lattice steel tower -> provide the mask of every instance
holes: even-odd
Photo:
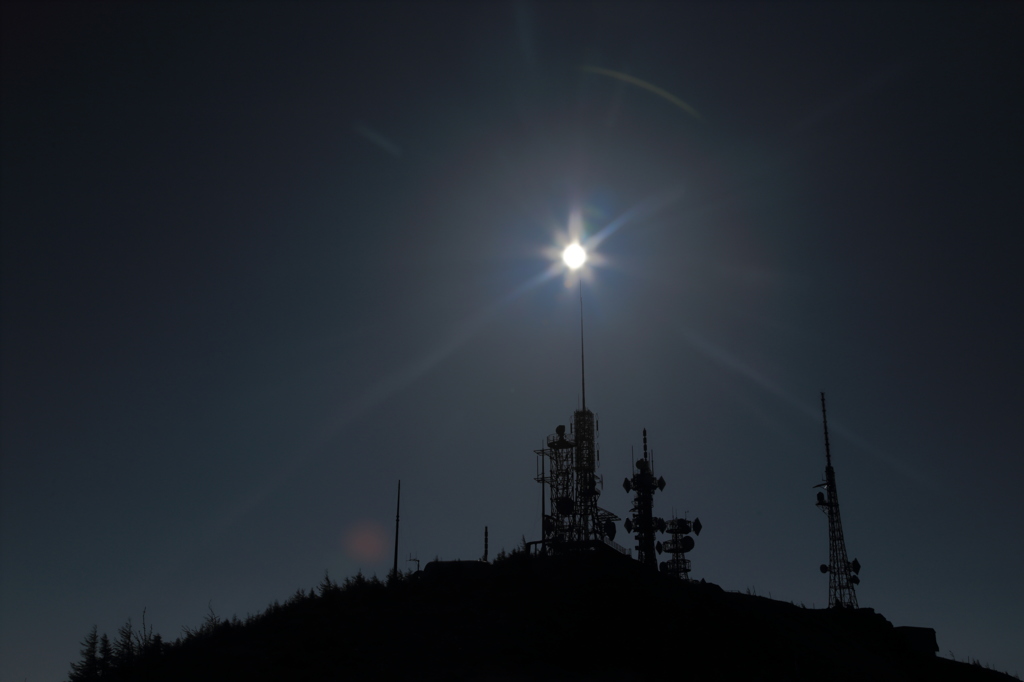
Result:
[[[542,496],[542,536],[545,549],[556,552],[573,551],[605,545],[624,551],[613,543],[618,517],[598,506],[599,490],[596,471],[598,460],[595,416],[587,409],[585,399],[585,363],[583,339],[582,296],[580,306],[582,406],[573,413],[571,440],[566,437],[564,426],[558,426],[555,434],[547,436],[546,447],[536,451],[539,471],[536,480],[550,488],[550,512],[544,509]],[[546,471],[545,460],[550,464]]]
[[[823,564],[819,567],[822,573],[829,573],[829,608],[858,608],[854,586],[860,583],[858,575],[861,566],[855,557],[852,563],[848,561],[843,534],[834,470],[831,463],[824,392],[821,393],[826,458],[825,481],[816,487],[824,487],[824,492],[819,491],[817,495],[817,505],[827,514],[829,530],[829,564]]]

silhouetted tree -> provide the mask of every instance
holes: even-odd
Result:
[[[152,626],[147,627],[145,618],[146,614],[146,610],[144,607],[142,615],[142,628],[134,633],[135,639],[135,648],[136,655],[141,655],[149,648],[153,637]]]
[[[286,603],[286,605],[290,605],[299,604],[306,599],[306,595],[303,588],[299,587],[296,592]]]
[[[113,664],[113,654],[110,641],[105,632],[100,638],[99,647],[98,669],[99,675],[102,678],[109,675]]]
[[[70,682],[86,682],[99,679],[99,660],[97,655],[98,641],[97,627],[94,625],[86,637],[82,642],[82,651],[81,649],[82,660],[77,663],[72,663],[72,671],[69,676]]]
[[[200,631],[205,634],[213,634],[222,623],[222,619],[217,615],[212,607],[212,601],[208,605],[208,611],[204,619],[203,625],[201,626]]]
[[[123,671],[133,665],[136,656],[135,637],[131,619],[130,619],[118,629],[118,639],[114,646],[114,659],[116,666]]]
[[[331,579],[327,570],[325,570],[324,577],[319,586],[319,592],[321,597],[336,594],[340,592],[339,586]]]
[[[141,653],[148,658],[158,658],[163,653],[164,645],[161,634],[157,633],[151,636],[150,636],[145,647]]]

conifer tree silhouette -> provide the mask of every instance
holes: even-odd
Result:
[[[98,639],[97,628],[95,624],[82,642],[82,660],[77,663],[72,663],[72,671],[69,677],[70,682],[86,682],[99,679],[99,662],[97,654],[98,644]]]
[[[98,673],[101,678],[109,675],[113,664],[113,654],[110,641],[105,632],[100,639],[99,646]]]
[[[127,622],[118,629],[118,639],[114,646],[114,658],[117,667],[123,671],[129,668],[133,665],[135,659],[136,649],[134,643],[133,627],[130,617]]]

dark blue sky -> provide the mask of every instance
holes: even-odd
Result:
[[[0,464],[0,681],[59,679],[93,623],[111,634],[130,617],[172,638],[207,612],[244,616],[331,576],[386,572],[390,566],[396,481],[403,479],[402,559],[477,558],[488,525],[493,552],[540,536],[534,448],[575,410],[580,391],[577,290],[561,276],[540,278],[574,211],[590,237],[626,215],[600,246],[583,288],[587,344],[587,406],[599,413],[603,506],[625,518],[631,499],[619,487],[645,427],[667,485],[655,513],[700,516],[705,528],[691,556],[695,577],[809,606],[827,604],[827,527],[813,500],[824,465],[818,394],[825,390],[848,551],[864,565],[858,599],[899,625],[936,627],[941,652],[1024,675],[1022,407],[1024,173],[1022,11],[1015,3],[721,4],[4,4],[0,208],[2,236],[2,417]],[[699,119],[653,91],[582,67],[606,69],[650,83],[696,109]]]

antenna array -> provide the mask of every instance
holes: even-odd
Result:
[[[633,477],[623,480],[623,487],[627,493],[634,492],[632,519],[626,519],[624,526],[627,532],[635,535],[639,561],[644,565],[684,580],[689,580],[690,562],[684,555],[693,549],[695,544],[690,532],[699,535],[702,527],[699,517],[692,522],[686,519],[674,518],[668,521],[653,515],[653,497],[656,492],[664,490],[666,483],[663,477],[654,478],[653,450],[648,454],[647,431],[643,430],[643,457],[635,463]],[[668,561],[657,563],[656,553],[668,552],[671,556]],[[655,539],[655,532],[669,533],[671,537],[663,543]]]
[[[661,553],[661,542],[656,543],[655,532],[666,532],[666,521],[662,518],[653,516],[653,497],[655,492],[664,490],[667,481],[662,477],[655,479],[653,468],[653,462],[648,453],[647,432],[643,429],[643,458],[635,462],[633,477],[624,479],[623,486],[626,492],[635,492],[632,508],[632,519],[626,519],[624,526],[628,533],[634,533],[637,542],[636,547],[640,563],[652,569],[657,569],[657,558],[655,552]]]

